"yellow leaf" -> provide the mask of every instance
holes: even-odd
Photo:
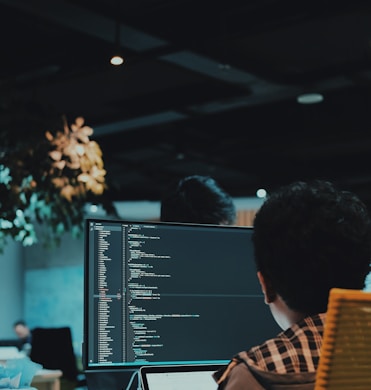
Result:
[[[94,186],[93,193],[94,193],[98,195],[101,195],[104,191],[104,186],[102,184],[98,184],[98,183]]]
[[[87,144],[89,143],[89,137],[84,134],[83,135],[80,131],[76,136],[82,143]]]
[[[62,160],[61,161],[57,161],[52,164],[52,167],[55,168],[60,169],[58,170],[63,170],[66,165],[66,161]]]
[[[63,178],[53,178],[52,183],[53,183],[55,187],[59,188],[63,188],[65,186],[66,182],[67,181]]]
[[[84,118],[82,117],[78,117],[75,119],[75,123],[80,129],[84,124]]]
[[[52,134],[48,131],[47,132],[46,130],[45,135],[49,142],[53,141],[54,138]]]
[[[61,152],[57,150],[54,150],[49,152],[49,156],[54,160],[57,161],[61,160],[62,156],[62,153]]]
[[[89,136],[93,134],[93,130],[92,128],[88,126],[85,126],[81,128],[81,131],[84,135]]]
[[[78,175],[77,179],[79,180],[77,181],[83,182],[85,183],[89,181],[90,177],[90,175],[85,173]]]
[[[69,168],[73,170],[76,170],[80,168],[80,162],[77,158],[77,161],[75,161],[67,162],[66,164],[68,167]]]
[[[72,201],[72,197],[74,193],[74,189],[73,186],[69,185],[65,186],[61,189],[61,196],[62,196],[69,201]]]

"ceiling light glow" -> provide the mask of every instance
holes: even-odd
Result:
[[[308,93],[300,95],[297,98],[297,102],[301,104],[314,104],[322,102],[324,99],[323,95],[319,93]]]
[[[122,64],[123,64],[124,60],[120,55],[116,55],[114,56],[110,59],[110,63],[113,65],[118,66]]]
[[[256,196],[259,198],[265,198],[267,195],[267,193],[265,189],[258,189],[256,192]]]

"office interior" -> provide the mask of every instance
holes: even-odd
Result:
[[[314,1],[305,5],[290,1],[164,1],[142,0],[128,3],[122,0],[52,0],[45,2],[34,0],[0,0],[0,28],[4,58],[0,65],[0,119],[4,127],[13,113],[22,112],[26,119],[43,121],[45,112],[65,115],[70,124],[79,116],[93,129],[92,137],[102,149],[108,189],[103,201],[114,203],[121,217],[131,219],[158,218],[160,197],[168,183],[187,174],[203,174],[212,176],[233,196],[240,210],[257,210],[261,201],[256,196],[257,190],[263,188],[269,191],[294,180],[321,178],[331,180],[340,187],[354,191],[371,209],[371,171],[369,163],[371,148],[371,72],[371,5],[366,1]],[[14,338],[12,325],[15,319],[25,318],[30,326],[71,326],[75,354],[81,352],[83,293],[83,241],[71,238],[67,232],[59,248],[48,251],[40,245],[24,247],[10,239],[1,255],[0,292],[4,298],[0,338]],[[26,127],[14,138],[33,140],[31,131]],[[123,55],[123,64],[115,66],[109,62],[113,54]],[[251,224],[248,217],[240,224]]]

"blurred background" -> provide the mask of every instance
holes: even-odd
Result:
[[[35,116],[53,112],[64,114],[71,123],[80,115],[94,130],[94,136],[103,150],[109,188],[105,196],[112,200],[158,200],[164,185],[175,178],[191,173],[211,174],[235,197],[254,196],[257,189],[263,187],[269,191],[278,185],[300,178],[327,178],[358,193],[367,203],[371,202],[371,178],[369,163],[371,118],[369,114],[371,79],[370,68],[371,4],[367,1],[315,0],[305,4],[289,0],[212,1],[172,0],[138,0],[130,2],[118,0],[0,0],[0,30],[2,53],[0,68],[0,119],[21,105]],[[115,67],[110,64],[110,57],[118,52],[124,57],[124,64]]]

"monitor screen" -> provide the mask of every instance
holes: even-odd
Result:
[[[83,362],[85,371],[118,368],[138,368],[144,365],[171,364],[226,363],[235,353],[260,343],[276,334],[279,329],[264,301],[256,274],[251,237],[252,227],[107,220],[90,218],[85,221],[85,262]]]

